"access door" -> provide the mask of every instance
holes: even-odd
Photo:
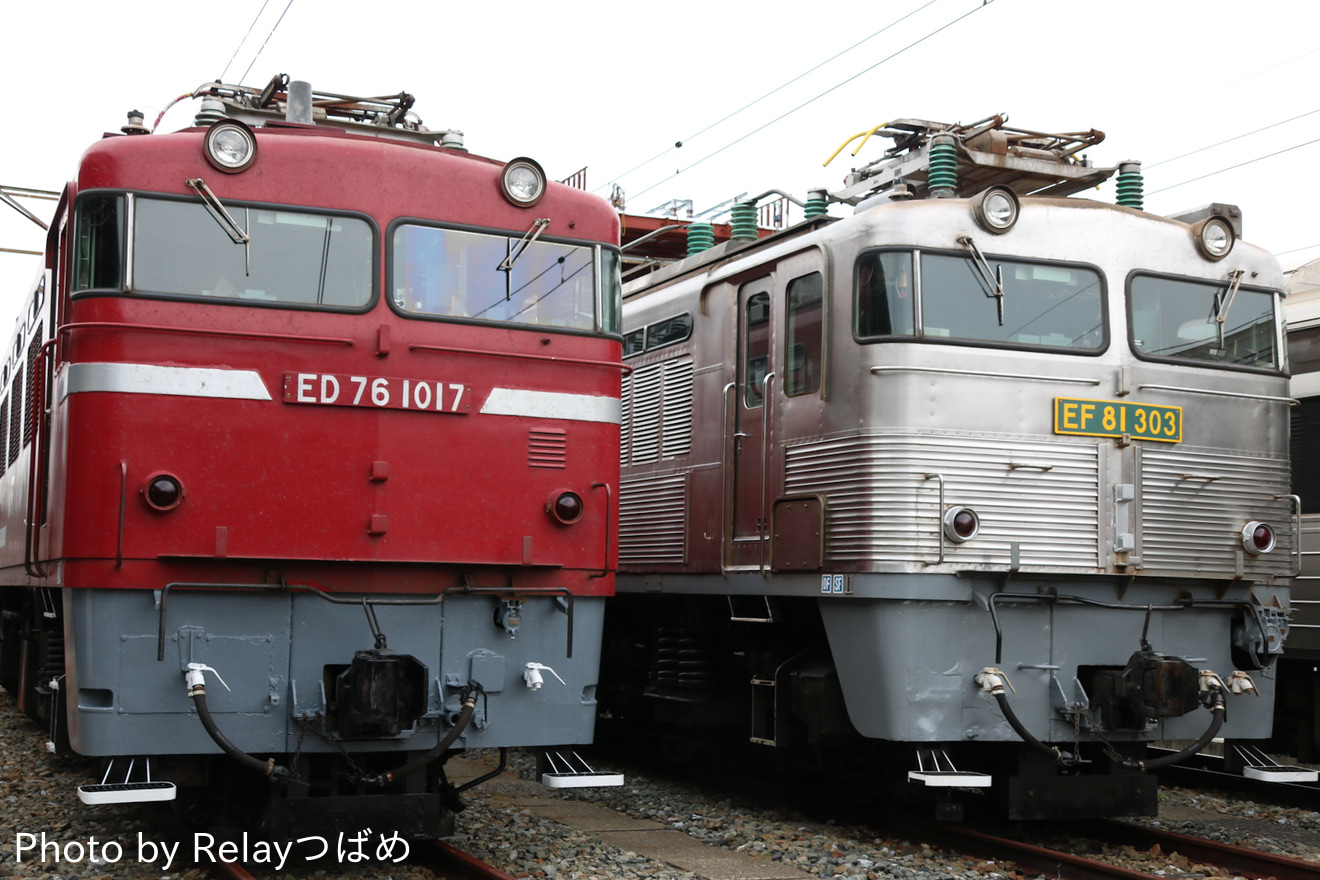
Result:
[[[775,375],[772,276],[766,276],[741,285],[739,292],[738,350],[737,379],[731,393],[737,398],[733,401],[733,521],[730,563],[734,566],[759,565],[766,535],[769,499],[767,495],[767,455],[771,438],[768,404],[774,400]]]

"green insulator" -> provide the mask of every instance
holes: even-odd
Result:
[[[931,139],[929,151],[929,166],[928,187],[931,196],[937,198],[952,197],[956,195],[957,187],[957,142],[954,137],[947,135],[940,135]]]
[[[805,219],[809,219],[826,214],[828,206],[828,194],[822,190],[812,190],[808,195],[804,210],[804,215]]]
[[[1117,204],[1128,207],[1139,209],[1143,209],[1143,178],[1140,168],[1141,162],[1134,160],[1129,160],[1119,164],[1119,174],[1117,182]]]
[[[698,222],[690,224],[687,228],[687,255],[691,256],[714,246],[714,231],[711,224]]]
[[[731,213],[731,236],[732,240],[753,241],[758,238],[757,229],[757,209],[755,204],[750,202],[739,202],[734,204]]]

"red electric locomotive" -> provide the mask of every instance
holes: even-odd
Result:
[[[606,201],[550,181],[530,158],[501,163],[467,153],[460,132],[425,130],[411,111],[411,96],[366,99],[323,93],[279,76],[264,90],[210,83],[192,94],[203,99],[195,128],[153,135],[138,115],[88,150],[62,196],[48,238],[45,263],[9,350],[0,402],[0,681],[50,733],[51,748],[102,758],[104,776],[79,790],[87,802],[177,799],[205,813],[219,800],[276,836],[348,825],[426,838],[446,833],[458,802],[443,765],[454,749],[579,744],[592,736],[603,604],[614,588],[620,395],[618,218]]]

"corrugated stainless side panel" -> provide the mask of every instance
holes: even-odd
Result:
[[[1140,450],[1141,553],[1144,569],[1190,570],[1231,574],[1235,570],[1241,530],[1248,520],[1263,520],[1274,526],[1279,544],[1270,554],[1244,559],[1248,574],[1290,575],[1296,563],[1291,506],[1289,464],[1285,458],[1254,457],[1178,446],[1168,449],[1143,446]]]
[[[686,544],[687,477],[684,473],[658,477],[622,481],[620,487],[619,561],[621,565],[667,563],[683,563],[686,558]]]
[[[1018,437],[888,434],[800,444],[786,449],[786,494],[817,493],[827,496],[826,551],[827,561],[935,562],[940,546],[939,479],[929,475],[940,474],[945,484],[945,506],[964,505],[974,508],[981,517],[981,534],[970,543],[945,545],[945,562],[955,565],[980,564],[1007,565],[1011,560],[1011,543],[1019,543],[1021,565],[1096,569],[1099,563],[1099,457],[1096,445],[1040,442]]]

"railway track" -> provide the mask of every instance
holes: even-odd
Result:
[[[1214,789],[1230,794],[1235,797],[1265,803],[1320,812],[1320,784],[1267,782],[1250,778],[1243,775],[1223,772],[1219,767],[1222,761],[1197,765],[1180,765],[1164,768],[1160,771],[1161,783],[1195,789]]]
[[[441,880],[516,880],[512,875],[482,861],[445,842],[427,842],[415,844],[407,861],[411,864],[426,868]],[[242,863],[220,861],[210,866],[210,871],[215,880],[257,880],[256,876]],[[388,872],[382,868],[379,876],[385,877]],[[369,871],[365,876],[377,876]]]
[[[1021,874],[1038,874],[1061,880],[1130,880],[1169,876],[1170,862],[1189,862],[1188,868],[1175,870],[1191,876],[1218,877],[1273,878],[1277,880],[1320,880],[1320,864],[1239,847],[1121,821],[1073,823],[1053,828],[1071,842],[1066,850],[959,826],[904,820],[914,836],[953,851],[1016,864]],[[1155,866],[1147,872],[1108,861],[1106,847],[1148,853]],[[1099,847],[1078,846],[1081,840],[1095,841]],[[1079,851],[1098,851],[1096,856],[1080,855]]]

